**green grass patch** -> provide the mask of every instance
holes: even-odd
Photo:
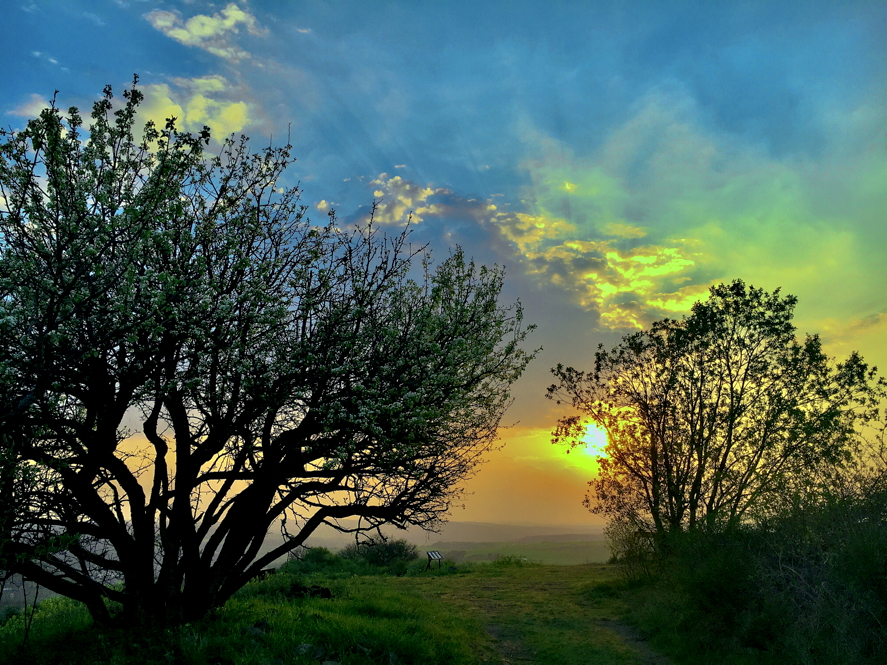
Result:
[[[299,574],[281,573],[247,585],[232,600],[199,623],[156,634],[95,628],[82,605],[66,599],[48,599],[38,607],[27,643],[23,644],[23,618],[13,616],[0,627],[0,663],[44,665],[144,664],[229,665],[314,665],[325,660],[347,665],[409,663],[433,665],[500,665],[523,658],[525,662],[575,664],[631,665],[640,662],[635,651],[601,623],[618,618],[624,613],[617,572],[612,566],[544,566],[520,557],[506,556],[489,565],[472,563],[421,573],[346,576],[342,570]],[[331,598],[321,597],[328,588]]]

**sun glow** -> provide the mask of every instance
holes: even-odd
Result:
[[[605,456],[605,451],[608,441],[607,434],[605,430],[592,423],[586,427],[586,433],[582,438],[584,445],[582,453],[594,458]]]

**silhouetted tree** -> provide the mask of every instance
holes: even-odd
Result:
[[[569,402],[582,413],[562,419],[553,434],[555,442],[580,445],[588,420],[607,430],[608,441],[598,477],[591,481],[586,503],[592,511],[655,534],[698,528],[720,530],[739,524],[755,510],[764,511],[775,498],[798,490],[815,478],[818,469],[839,463],[846,457],[857,424],[876,417],[879,400],[884,397],[884,384],[855,352],[844,363],[835,363],[824,354],[816,335],[798,341],[792,319],[796,298],[767,292],[737,281],[712,287],[708,301],[695,303],[691,314],[679,321],[663,319],[649,329],[628,335],[610,351],[599,346],[593,370],[587,373],[559,365],[552,371],[560,382],[548,388],[548,397]]]
[[[291,160],[288,147],[249,153],[245,138],[227,140],[217,157],[204,157],[208,129],[195,136],[176,131],[174,118],[161,130],[148,123],[140,140],[132,134],[141,94],[134,85],[114,112],[110,87],[94,106],[87,136],[76,108],[63,115],[53,105],[19,132],[3,132],[0,148],[0,324],[4,342],[0,355],[7,391],[3,426],[14,438],[3,468],[31,470],[35,485],[16,499],[17,511],[7,529],[5,550],[21,573],[45,587],[86,603],[96,620],[108,620],[104,598],[120,602],[128,619],[162,626],[196,619],[220,604],[271,561],[302,545],[318,525],[355,516],[366,531],[383,524],[433,526],[445,515],[464,480],[494,443],[511,384],[527,365],[520,305],[499,307],[503,271],[474,266],[458,249],[435,269],[424,251],[410,247],[406,231],[390,238],[369,225],[346,231],[332,213],[324,225],[311,225],[296,190],[276,183]],[[297,525],[280,546],[260,555],[266,533],[274,524]],[[139,433],[122,427],[140,421]]]

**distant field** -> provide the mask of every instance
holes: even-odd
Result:
[[[492,561],[499,557],[510,556],[525,557],[529,560],[547,565],[577,565],[591,563],[605,563],[610,557],[610,553],[605,542],[601,540],[595,541],[507,543],[439,542],[420,547],[420,551],[439,550],[447,560],[457,563],[463,561]]]

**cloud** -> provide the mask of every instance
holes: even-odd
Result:
[[[880,368],[880,372],[883,376],[887,367],[887,349],[883,343],[887,336],[887,311],[880,311],[862,318],[846,319],[840,320],[832,317],[816,321],[813,329],[820,333],[827,353],[841,359],[856,351],[862,351],[866,361]]]
[[[251,122],[251,106],[242,100],[243,93],[222,76],[215,75],[190,79],[184,78],[172,78],[170,84],[162,83],[143,86],[144,100],[140,107],[139,113],[145,120],[152,119],[158,127],[163,127],[167,118],[176,117],[178,128],[196,133],[205,125],[210,127],[213,138],[219,142],[229,135],[240,132]]]
[[[440,215],[445,209],[442,205],[429,202],[430,197],[450,194],[449,190],[423,186],[404,179],[399,176],[389,177],[387,173],[383,173],[369,183],[375,187],[373,196],[378,200],[375,209],[374,221],[379,224],[398,226],[404,226],[411,217],[412,223],[421,223],[426,216]]]
[[[377,222],[402,226],[412,210],[414,223],[445,225],[468,219],[495,235],[519,261],[524,272],[542,288],[558,288],[578,307],[597,314],[600,329],[623,330],[647,326],[654,320],[686,314],[696,300],[705,298],[710,285],[739,278],[762,289],[780,289],[799,298],[796,320],[799,330],[815,332],[835,321],[866,321],[878,312],[887,282],[887,266],[879,249],[887,245],[887,229],[882,215],[887,206],[887,167],[882,146],[885,108],[871,104],[829,115],[828,122],[836,127],[833,142],[817,153],[774,154],[766,145],[720,128],[680,85],[656,86],[638,100],[626,119],[602,134],[601,141],[583,152],[525,125],[520,127],[528,156],[521,164],[529,184],[521,191],[519,206],[497,205],[494,198],[472,199],[443,188],[381,173],[371,184],[378,199]],[[852,334],[852,339],[875,339],[860,329]]]
[[[102,18],[95,14],[90,12],[83,12],[83,16],[88,19],[94,22],[98,26],[102,26],[106,25],[105,21]]]
[[[870,148],[882,142],[884,109],[858,108],[830,120],[840,128],[833,145],[818,155],[801,154],[774,156],[766,147],[717,128],[683,88],[673,85],[654,88],[638,101],[631,116],[604,135],[601,143],[584,155],[528,126],[521,129],[530,157],[523,163],[531,183],[522,194],[526,219],[515,217],[503,232],[517,247],[536,279],[563,287],[581,306],[600,311],[602,325],[618,328],[643,325],[651,320],[684,312],[711,284],[738,278],[769,290],[780,288],[799,297],[798,317],[801,328],[832,315],[866,318],[887,280],[885,264],[871,247],[887,242],[882,210],[887,209],[883,151]]]
[[[56,65],[58,64],[58,60],[54,57],[50,55],[45,52],[37,51],[32,51],[31,55],[36,58],[47,61],[51,64]],[[67,71],[67,68],[62,68],[63,71]]]
[[[642,237],[644,232],[627,224],[615,227],[608,235],[620,237],[583,240],[580,227],[566,220],[545,214],[535,215],[498,206],[490,201],[462,197],[445,188],[423,185],[383,173],[371,182],[377,202],[375,222],[388,225],[404,225],[411,212],[413,223],[428,223],[432,220],[471,220],[498,236],[520,260],[525,273],[542,283],[555,285],[580,307],[599,313],[602,326],[619,329],[641,327],[664,314],[687,311],[708,286],[678,286],[687,280],[683,273],[695,266],[693,242],[677,239],[666,245],[645,244],[627,248],[618,246],[621,239]]]
[[[598,312],[601,326],[614,329],[640,328],[663,316],[687,311],[700,294],[704,294],[706,287],[678,287],[696,264],[692,243],[674,240],[666,244],[647,244],[625,248],[612,239],[583,240],[579,227],[565,220],[546,216],[515,213],[494,216],[491,221],[498,229],[501,236],[512,243],[521,259],[526,273],[541,283],[552,284],[567,293],[571,300],[584,309]]]
[[[230,37],[239,33],[241,24],[250,34],[256,36],[264,35],[266,31],[259,26],[255,17],[248,12],[241,9],[234,3],[230,3],[218,13],[211,16],[198,14],[184,21],[179,11],[154,10],[144,15],[154,28],[171,38],[187,46],[195,46],[224,59],[234,62],[250,57],[249,53],[229,41]]]
[[[642,228],[621,222],[609,222],[601,226],[601,230],[607,235],[623,238],[640,238],[646,236],[647,232]]]
[[[36,93],[32,93],[27,99],[12,109],[7,111],[7,114],[12,115],[29,118],[34,118],[38,116],[42,110],[50,106],[48,102],[40,95]]]

